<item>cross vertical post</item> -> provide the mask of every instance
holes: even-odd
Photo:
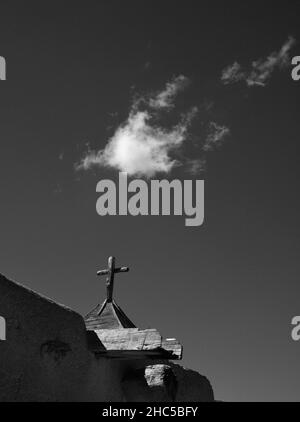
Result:
[[[113,301],[113,295],[114,279],[114,275],[115,273],[124,272],[128,272],[130,268],[126,267],[120,267],[116,268],[115,265],[115,257],[111,256],[108,259],[108,268],[104,270],[97,271],[97,275],[109,275],[106,279],[107,298],[107,302],[109,302],[109,303]]]
[[[107,294],[107,300],[108,302],[112,302],[113,293],[114,281],[115,260],[115,258],[113,257],[109,257],[108,260],[108,276],[106,280]]]

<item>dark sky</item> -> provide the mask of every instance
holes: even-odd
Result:
[[[299,259],[299,100],[300,84],[291,79],[289,68],[275,71],[265,87],[247,87],[245,83],[224,86],[220,80],[221,70],[236,61],[244,65],[278,50],[290,35],[299,40],[299,1],[264,2],[160,1],[110,1],[79,2],[2,2],[0,21],[0,54],[7,60],[7,81],[0,82],[1,196],[0,242],[1,252],[0,270],[4,275],[84,314],[105,298],[104,279],[96,279],[96,270],[105,267],[108,255],[116,255],[118,264],[130,266],[130,273],[116,276],[116,300],[137,326],[158,328],[162,335],[179,339],[184,347],[184,365],[206,375],[212,383],[217,399],[226,400],[300,400],[300,344],[291,340],[291,318],[300,314]],[[97,182],[102,178],[115,178],[116,172],[105,169],[76,174],[73,166],[82,157],[87,141],[95,148],[103,148],[119,124],[127,118],[133,93],[162,89],[167,81],[181,73],[192,81],[183,98],[187,105],[213,102],[209,118],[229,127],[231,134],[222,147],[208,154],[206,172],[197,178],[205,178],[205,221],[202,227],[185,227],[183,217],[165,217],[98,216],[95,211]],[[297,43],[290,54],[300,56],[300,47]],[[184,177],[176,169],[171,177]],[[192,131],[197,137],[197,121]]]

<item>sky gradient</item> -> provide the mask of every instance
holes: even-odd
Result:
[[[222,70],[236,61],[247,67],[254,61],[279,50],[290,35],[299,41],[299,2],[240,2],[170,1],[158,2],[114,1],[106,2],[28,2],[17,6],[8,1],[1,4],[0,29],[0,54],[7,60],[7,81],[0,83],[1,197],[0,222],[1,273],[75,310],[84,315],[105,298],[105,281],[96,277],[96,270],[105,268],[109,254],[116,256],[117,265],[130,266],[130,273],[116,275],[115,286],[116,301],[138,327],[157,328],[163,336],[177,338],[184,346],[184,365],[207,376],[211,382],[217,399],[238,401],[269,400],[300,400],[300,344],[291,340],[291,318],[300,314],[299,260],[299,128],[300,82],[292,81],[290,68],[276,69],[264,87],[250,87],[242,81],[224,86],[221,80]],[[192,140],[185,145],[187,157],[195,157],[190,147],[200,140],[205,122],[216,121],[230,129],[230,135],[219,148],[206,152],[206,171],[193,177],[205,180],[205,221],[201,227],[185,227],[184,217],[152,216],[143,217],[121,216],[100,217],[96,212],[96,183],[103,178],[117,179],[117,170],[101,167],[79,172],[74,169],[89,145],[96,149],[104,148],[119,126],[126,120],[136,93],[143,94],[163,89],[166,83],[177,75],[185,75],[192,83],[178,98],[180,110],[196,105],[200,111],[192,126]],[[190,178],[181,166],[169,173],[168,178]],[[300,44],[295,44],[290,55],[300,55]]]

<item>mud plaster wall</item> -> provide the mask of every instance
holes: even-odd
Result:
[[[143,379],[143,371],[148,364],[152,365],[156,362],[110,360],[102,357],[98,359],[88,348],[85,325],[82,316],[63,306],[51,301],[20,285],[11,281],[0,275],[0,315],[6,319],[6,341],[0,341],[0,401],[113,401],[150,400],[159,398],[161,394],[158,390],[153,395],[153,390],[146,385]],[[174,400],[189,400],[189,397],[207,400],[213,400],[212,390],[208,381],[195,372],[190,373],[179,366],[173,364],[174,372],[179,380]],[[161,400],[165,398],[164,392]],[[192,395],[191,387],[194,391]]]

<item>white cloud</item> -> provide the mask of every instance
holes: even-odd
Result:
[[[166,84],[166,88],[155,96],[149,99],[149,104],[151,108],[156,109],[170,109],[174,107],[174,100],[177,94],[185,89],[189,83],[189,80],[183,75],[179,75],[178,77],[172,78],[174,79]]]
[[[144,176],[150,177],[157,173],[169,173],[178,162],[170,157],[170,153],[179,148],[186,139],[187,131],[187,123],[183,121],[170,130],[167,130],[150,124],[151,116],[147,111],[139,111],[131,114],[123,126],[119,127],[104,149],[99,151],[89,151],[77,167],[86,170],[95,165],[111,167],[126,172],[130,175]]]
[[[190,81],[182,75],[175,78],[167,84],[164,90],[152,96],[137,98],[132,105],[127,120],[117,128],[103,149],[91,150],[89,146],[87,151],[79,163],[75,165],[75,170],[88,170],[95,167],[106,167],[126,172],[129,176],[151,177],[159,173],[166,174],[170,173],[173,168],[183,165],[186,170],[193,174],[204,170],[205,162],[205,157],[193,158],[184,157],[182,150],[183,145],[190,137],[189,128],[199,109],[195,107],[182,114],[177,124],[167,128],[162,122],[166,112],[172,111],[175,106],[175,96],[186,87]],[[209,134],[204,144],[202,152],[212,149],[214,145],[220,144],[230,130],[213,122],[209,125]]]
[[[241,80],[245,79],[246,76],[244,72],[241,71],[241,65],[237,62],[235,62],[231,65],[230,65],[223,70],[222,73],[221,79],[224,84],[229,84],[237,82]]]
[[[204,151],[208,151],[213,150],[215,146],[216,147],[220,146],[224,141],[226,136],[230,134],[230,129],[225,126],[220,125],[215,122],[210,122],[209,127],[209,133],[204,143],[203,148]]]
[[[288,65],[290,61],[289,51],[295,43],[295,39],[293,37],[289,37],[278,52],[273,52],[266,58],[257,60],[252,62],[250,69],[246,70],[242,70],[242,66],[237,62],[235,62],[231,65],[227,67],[222,71],[221,80],[224,84],[232,84],[244,80],[249,87],[254,86],[259,86],[264,87],[267,83],[276,68],[282,68]]]
[[[171,154],[180,149],[183,143],[188,137],[188,128],[197,111],[196,107],[192,108],[189,112],[185,113],[177,124],[170,129],[165,128],[161,125],[157,124],[157,114],[163,109],[170,110],[174,105],[174,99],[178,92],[184,89],[188,83],[188,79],[183,76],[179,76],[167,84],[165,89],[149,99],[140,98],[133,104],[128,118],[125,123],[118,127],[113,135],[109,140],[104,149],[95,151],[89,149],[81,161],[75,166],[76,170],[88,170],[95,166],[101,166],[114,168],[120,171],[124,171],[131,175],[151,177],[157,173],[169,173],[175,166],[181,164]],[[141,108],[142,105],[146,106],[147,110]]]

